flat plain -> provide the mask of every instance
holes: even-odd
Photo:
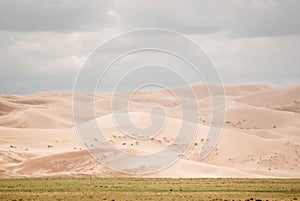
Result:
[[[148,178],[96,178],[74,179],[63,179],[51,178],[35,179],[4,179],[0,180],[0,200],[14,200],[18,201],[25,200],[101,200],[115,201],[136,200],[165,200],[169,201],[174,200],[258,200],[300,200],[300,179],[278,179],[236,178],[218,178],[214,179],[210,178],[184,179]]]

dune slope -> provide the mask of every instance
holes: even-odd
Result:
[[[263,85],[230,86],[225,88],[226,98],[226,118],[224,122],[222,135],[216,147],[206,159],[200,160],[199,156],[205,137],[211,126],[219,126],[210,121],[212,114],[211,102],[207,88],[202,85],[191,86],[197,96],[197,102],[201,113],[196,116],[190,96],[178,101],[168,91],[145,91],[139,92],[133,96],[128,104],[121,96],[116,96],[114,100],[114,107],[111,106],[112,98],[111,94],[101,94],[96,96],[95,105],[95,112],[98,124],[106,139],[113,147],[126,153],[137,155],[144,155],[156,153],[172,143],[179,132],[182,119],[180,107],[182,103],[192,118],[183,119],[187,126],[198,128],[197,135],[189,150],[181,159],[171,166],[161,171],[146,175],[139,175],[143,177],[170,177],[174,178],[193,177],[300,177],[300,86],[279,89]],[[21,96],[11,95],[0,95],[0,178],[31,177],[121,177],[130,176],[107,168],[93,158],[85,149],[76,131],[73,120],[71,93],[56,93],[46,92],[37,94]],[[137,133],[155,123],[159,124],[159,122],[164,122],[164,126],[158,135],[153,134],[153,129],[143,133],[150,138],[142,139],[137,137]],[[116,125],[112,111],[120,113],[119,117],[132,120],[123,124]],[[149,114],[152,108],[159,106],[164,112],[154,110],[154,116]],[[97,152],[105,151],[106,147],[98,146]],[[181,94],[185,96],[185,89],[177,89]],[[100,142],[95,138],[91,140],[96,144]],[[89,119],[82,124],[89,126]],[[129,132],[125,136],[122,128]],[[185,145],[177,144],[178,148]],[[128,105],[128,112],[124,112]],[[119,164],[121,169],[124,164]],[[93,146],[92,142],[87,146]]]

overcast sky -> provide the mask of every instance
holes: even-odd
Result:
[[[132,29],[154,27],[174,30],[193,39],[209,54],[216,64],[226,85],[256,83],[263,83],[281,87],[300,84],[300,0],[203,0],[185,1],[167,0],[163,1],[155,0],[96,1],[68,0],[0,0],[0,80],[1,84],[0,93],[17,94],[35,93],[42,91],[69,91],[73,88],[75,77],[82,63],[90,52],[100,43],[115,35]]]

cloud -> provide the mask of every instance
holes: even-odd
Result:
[[[113,8],[121,20],[121,25],[123,29],[128,29],[144,27],[153,27],[166,28],[187,34],[193,34],[210,33],[222,31],[226,31],[233,37],[250,37],[298,34],[300,33],[300,14],[298,11],[300,7],[300,1],[296,0],[268,0],[264,1],[258,0],[246,0],[242,1],[236,0],[206,0],[176,1],[172,0],[160,1],[156,0],[152,1],[142,0],[138,1],[132,0],[127,1],[116,1]],[[131,13],[127,11],[134,9]]]
[[[210,36],[201,36],[190,36],[194,39],[198,41],[201,46],[208,51],[216,64],[217,64],[225,83],[238,84],[242,82],[265,82],[274,85],[286,85],[287,80],[299,80],[300,74],[299,66],[300,62],[300,35],[266,37],[250,38],[232,38],[220,37],[218,38]]]
[[[298,11],[300,7],[300,1],[296,0],[246,0],[242,1],[238,0],[192,0],[188,1],[170,0],[163,1],[155,0],[151,1],[145,0],[109,1],[103,1],[92,0],[88,1],[72,0],[28,0],[24,1],[12,0],[0,0],[0,30],[7,31],[44,31],[57,32],[61,31],[74,32],[100,31],[106,28],[116,27],[125,30],[147,27],[168,28],[186,34],[192,34],[209,33],[222,31],[226,31],[233,37],[241,37],[287,35],[300,33],[300,14]]]
[[[284,1],[280,0],[272,0],[266,1],[252,0],[240,7],[237,7],[232,13],[234,14],[235,22],[230,28],[232,35],[236,36],[249,37],[272,36],[291,35],[300,34],[300,21],[297,19],[300,19],[300,14],[298,11],[300,7],[300,1],[296,0],[288,0]]]
[[[0,74],[1,86],[0,93],[18,93],[16,94],[32,93],[40,91],[59,90],[72,90],[77,72],[88,53],[100,42],[111,35],[110,31],[104,31],[95,33],[88,32],[72,33],[64,33],[60,32],[56,33],[44,32],[14,32],[10,33],[6,32],[0,32],[0,70]]]
[[[0,93],[32,93],[40,91],[57,90],[72,90],[76,73],[85,57],[102,42],[115,35],[133,29],[147,27],[155,27],[174,30],[192,37],[197,42],[208,52],[218,65],[226,84],[239,84],[249,82],[265,82],[277,85],[286,85],[299,82],[300,73],[299,67],[300,39],[300,0],[194,0],[187,1],[171,0],[162,1],[134,0],[118,1],[92,0],[88,1],[72,0],[0,0],[0,74],[1,84]],[[107,54],[114,54],[120,49],[117,45],[107,50]],[[158,36],[159,40],[168,40],[162,36]],[[124,59],[124,65],[131,64]],[[151,40],[145,42],[151,45]],[[125,45],[130,41],[123,41]]]
[[[102,1],[92,0],[88,1],[74,0],[26,0],[22,1],[14,0],[0,0],[0,29],[7,31],[48,31],[52,32],[67,31],[98,31],[111,26],[116,23],[116,19],[110,14],[110,1]]]

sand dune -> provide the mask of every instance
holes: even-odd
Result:
[[[300,96],[300,86],[297,86],[288,88],[280,89],[274,89],[262,92],[251,94],[247,96],[236,99],[237,102],[263,107],[281,106],[290,104],[291,103],[296,102],[294,101],[299,102]]]
[[[261,92],[263,93],[267,91],[272,90],[272,88],[270,86],[262,84],[259,84],[255,85],[251,85],[233,86],[229,86],[225,88],[226,95],[229,96],[244,96],[252,94],[257,94],[255,93]]]
[[[300,115],[290,112],[284,111],[280,111],[267,108],[251,106],[251,105],[236,104],[233,106],[229,107],[226,116],[226,126],[236,127],[242,129],[269,129],[287,127],[291,125],[298,127],[300,126],[298,116]],[[264,120],[258,122],[258,117]]]
[[[96,95],[95,106],[95,112],[98,124],[108,142],[118,149],[126,153],[137,155],[146,155],[156,153],[172,143],[177,136],[181,124],[184,120],[189,127],[198,127],[197,135],[186,155],[173,165],[159,172],[140,176],[147,177],[170,177],[174,178],[183,177],[300,177],[300,86],[279,89],[264,85],[229,86],[225,88],[226,98],[226,116],[223,133],[216,147],[206,159],[200,161],[199,154],[210,125],[218,126],[211,122],[212,108],[208,89],[203,85],[191,86],[197,97],[197,104],[201,109],[198,117],[194,110],[193,102],[185,89],[175,89],[179,94],[186,98],[178,100],[172,96],[170,92],[162,90],[156,91],[140,91],[132,96],[128,105],[128,113],[126,112],[127,103],[122,94],[116,95],[112,105],[112,94],[102,94]],[[31,95],[0,95],[0,178],[21,177],[93,177],[128,176],[105,167],[94,159],[84,148],[76,132],[73,121],[72,106],[72,93],[45,92]],[[156,136],[153,129],[144,133],[149,139],[137,138],[137,133],[154,123],[164,122],[164,126]],[[127,118],[127,113],[134,126],[127,122],[117,125],[111,111],[118,111],[118,118]],[[182,104],[192,118],[182,119],[180,107]],[[154,105],[164,109],[164,114],[155,111],[152,116],[148,113]],[[93,138],[88,146],[96,145],[100,142]],[[92,120],[88,119],[81,124],[89,127]],[[97,152],[106,151],[105,146],[98,146]],[[126,136],[119,127],[128,131]],[[132,167],[129,164],[120,164],[120,166]],[[86,98],[82,97],[82,101],[86,101]],[[112,160],[115,158],[109,158],[105,160]]]

